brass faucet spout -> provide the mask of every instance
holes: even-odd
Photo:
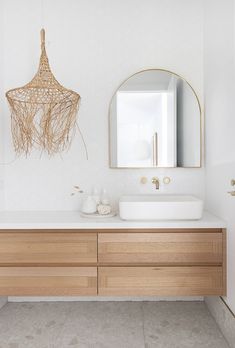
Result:
[[[160,183],[158,178],[157,177],[153,177],[152,180],[152,182],[155,186],[156,190],[159,190]]]

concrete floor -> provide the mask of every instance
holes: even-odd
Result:
[[[154,347],[161,348],[229,348],[218,327],[203,302],[44,302],[40,303],[9,303],[0,310],[0,348],[150,348]]]

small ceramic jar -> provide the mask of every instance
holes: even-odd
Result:
[[[91,196],[87,196],[84,201],[83,201],[81,210],[83,213],[90,214],[95,213],[97,210],[97,204],[93,197]]]

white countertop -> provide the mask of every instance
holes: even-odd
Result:
[[[65,211],[5,211],[0,212],[0,230],[9,229],[85,229],[114,229],[137,228],[226,228],[226,222],[208,212],[204,212],[202,220],[192,221],[123,221],[118,216],[110,218],[96,219],[82,218],[79,212]]]

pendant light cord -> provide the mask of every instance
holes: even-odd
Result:
[[[45,11],[44,0],[41,0],[41,28],[44,28],[45,22]]]

